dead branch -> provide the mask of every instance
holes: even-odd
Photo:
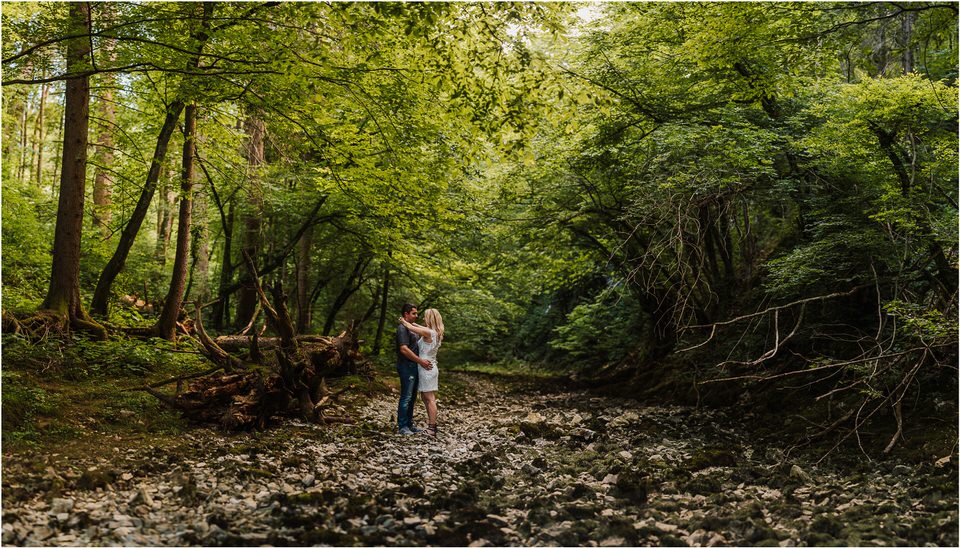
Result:
[[[194,327],[199,341],[206,352],[206,356],[216,364],[223,368],[225,372],[229,373],[236,369],[243,368],[244,364],[239,360],[222,349],[207,333],[204,328],[202,320],[202,307],[196,307],[196,313]]]
[[[798,305],[803,305],[811,302],[827,300],[834,298],[848,296],[868,286],[862,285],[845,292],[840,292],[803,299],[777,306],[767,308],[765,310],[741,316],[725,321],[709,324],[695,325],[684,327],[683,330],[729,325],[748,319],[768,314],[772,312],[786,309]]]
[[[699,384],[707,384],[740,380],[750,380],[761,381],[777,379],[785,377],[810,373],[819,372],[828,369],[832,369],[862,363],[906,355],[915,352],[926,349],[928,347],[917,347],[905,351],[889,354],[869,357],[824,365],[813,368],[790,371],[783,373],[771,375],[763,375],[755,374],[721,378],[722,379],[711,379],[703,381]],[[945,346],[949,345],[935,345],[934,347]]]
[[[157,388],[176,382],[180,382],[209,375],[223,368],[220,366],[216,366],[216,367],[197,373],[179,376],[147,385],[143,386],[123,389],[122,392],[131,391],[150,391],[147,389]]]
[[[905,392],[905,387],[911,382],[914,376],[922,365],[929,351],[924,348],[924,353],[918,361],[904,377],[900,382],[886,397],[882,398],[879,404],[861,420],[860,415],[858,411],[855,422],[850,432],[841,437],[816,463],[817,465],[821,462],[830,454],[852,435],[856,435],[859,442],[859,428],[875,414],[903,388]],[[860,408],[861,409],[869,403],[872,398],[868,396],[863,402]],[[888,445],[892,450],[892,444],[895,444],[899,436],[893,439]]]

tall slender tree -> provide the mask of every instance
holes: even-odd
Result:
[[[263,199],[260,176],[262,167],[265,162],[264,150],[265,124],[259,112],[253,112],[247,118],[244,125],[248,137],[244,148],[248,166],[247,190],[250,208],[246,213],[243,224],[243,235],[242,252],[246,252],[258,267],[256,258],[260,252],[263,208]],[[258,299],[254,282],[245,271],[241,271],[241,288],[239,292],[235,320],[236,327],[241,330],[249,323],[255,311]]]
[[[91,309],[94,313],[106,316],[108,309],[108,302],[113,282],[122,270],[138,233],[146,216],[155,192],[161,169],[171,137],[186,103],[183,98],[177,98],[168,105],[164,122],[159,134],[155,150],[143,189],[130,219],[122,232],[117,248],[100,275],[92,300]],[[196,3],[185,8],[189,12],[202,6],[202,17],[190,36],[192,42],[196,44],[196,48],[186,64],[186,73],[197,72],[204,46],[209,38],[208,22],[213,13],[214,3]]]
[[[42,179],[43,163],[44,157],[43,153],[45,133],[44,123],[45,105],[47,100],[49,85],[44,83],[41,87],[36,124],[36,143],[35,180],[38,187],[42,186]]]
[[[191,218],[192,217],[194,168],[196,125],[196,105],[186,105],[184,116],[184,137],[177,240],[176,251],[171,281],[162,312],[157,324],[157,331],[160,337],[173,341],[176,336],[176,324],[180,311],[187,278],[187,270],[190,253]]]
[[[49,289],[41,308],[51,311],[73,327],[91,331],[103,338],[106,334],[103,327],[90,319],[81,303],[79,279],[80,269],[80,251],[83,222],[89,115],[89,77],[83,73],[90,68],[91,52],[90,42],[84,37],[69,40],[67,48],[68,73],[79,75],[67,80],[65,96],[66,120],[63,143],[63,167],[60,180],[60,191],[53,249],[53,259]],[[70,4],[70,21],[76,35],[85,35],[90,33],[90,4],[85,2]]]

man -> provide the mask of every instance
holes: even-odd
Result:
[[[399,435],[409,435],[418,433],[423,431],[413,425],[414,410],[419,381],[419,367],[422,366],[426,369],[431,369],[432,365],[428,360],[419,358],[419,337],[401,324],[397,326],[396,337],[397,369],[400,380],[400,395],[397,416],[397,424]],[[417,320],[418,314],[416,306],[408,303],[402,306],[402,318],[411,324]]]

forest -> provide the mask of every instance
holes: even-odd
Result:
[[[3,532],[5,544],[385,544],[553,544],[670,545],[761,544],[766,541],[857,545],[862,542],[952,545],[957,540],[958,219],[958,5],[950,2],[648,2],[626,3],[466,2],[4,2],[2,8],[2,371],[4,499],[22,507]],[[379,511],[319,490],[324,473],[311,469],[306,493],[271,494],[276,508],[331,508],[372,521],[350,527],[331,510],[326,528],[288,520],[262,534],[208,509],[202,529],[154,530],[148,512],[98,533],[76,518],[80,497],[53,498],[57,521],[36,526],[27,507],[48,494],[130,488],[138,507],[157,508],[162,497],[116,471],[108,481],[88,471],[129,452],[197,455],[204,443],[276,445],[316,436],[353,451],[390,444],[397,393],[393,335],[404,303],[440,310],[447,328],[439,356],[441,417],[504,404],[503,435],[518,436],[538,472],[563,470],[534,439],[591,454],[597,486],[628,504],[589,531],[529,505],[521,525],[477,490],[516,493],[513,476],[489,478],[480,456],[453,467],[479,486],[430,499],[431,488],[391,488],[394,509],[426,496],[424,522],[399,515],[372,523]],[[705,487],[700,472],[744,460],[725,427],[745,420],[743,443],[763,443],[772,467],[729,485],[781,470],[763,489],[802,493],[822,465],[841,475],[915,471],[898,505],[913,497],[927,505],[893,530],[853,530],[843,510],[770,530],[749,514],[675,526],[650,501],[671,490],[716,498],[726,483]],[[649,442],[644,409],[691,445],[683,468],[667,469],[617,439]],[[131,472],[135,478],[187,473],[184,463],[177,468]],[[579,437],[620,423],[625,434]],[[496,456],[501,441],[471,441]],[[287,465],[261,466],[278,481]],[[690,442],[702,424],[710,443]]]

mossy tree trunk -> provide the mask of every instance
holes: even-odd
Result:
[[[63,141],[63,167],[60,180],[60,192],[54,238],[52,271],[48,290],[42,308],[69,322],[71,327],[92,331],[100,337],[106,337],[104,328],[91,320],[81,304],[79,280],[80,268],[80,252],[83,223],[89,116],[89,76],[79,76],[67,80],[65,96],[66,122]],[[69,41],[67,49],[67,69],[69,73],[82,73],[90,69],[91,43],[83,37]],[[88,34],[90,30],[90,5],[84,2],[71,4],[70,17],[76,34]]]

